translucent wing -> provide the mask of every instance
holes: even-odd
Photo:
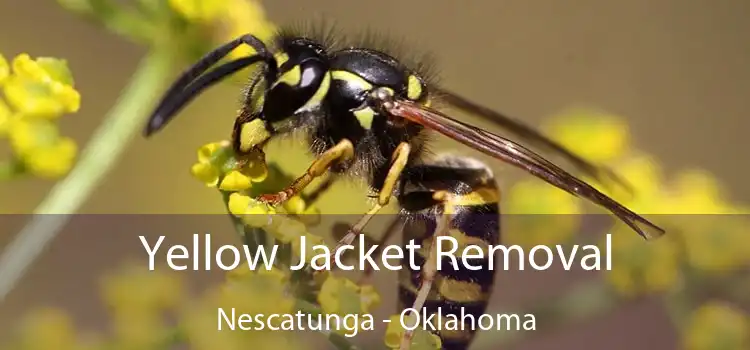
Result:
[[[488,108],[475,103],[459,95],[445,89],[438,87],[431,87],[440,96],[440,100],[455,108],[479,117],[484,120],[491,122],[510,132],[519,139],[532,145],[541,147],[547,153],[560,155],[584,173],[603,184],[608,185],[607,179],[611,180],[628,191],[632,192],[631,186],[623,179],[609,169],[591,163],[582,158],[558,143],[545,136],[536,130],[517,120]]]
[[[576,196],[580,196],[607,209],[645,238],[650,239],[663,235],[665,231],[583,181],[534,152],[510,140],[454,119],[441,112],[407,100],[390,100],[382,102],[382,108],[391,114],[422,125],[495,158],[511,164],[526,171],[551,184]]]

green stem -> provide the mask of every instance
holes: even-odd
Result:
[[[82,152],[76,165],[69,175],[55,186],[39,206],[35,209],[33,218],[7,247],[0,258],[0,303],[4,300],[32,262],[36,259],[46,246],[59,232],[70,218],[70,214],[77,212],[82,205],[114,166],[131,139],[139,132],[148,114],[171,72],[172,57],[166,52],[151,52],[143,59],[128,86]]]

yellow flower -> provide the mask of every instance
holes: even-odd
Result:
[[[18,112],[28,116],[43,117],[53,119],[63,114],[77,112],[80,107],[80,94],[74,89],[72,77],[65,61],[44,57],[33,60],[26,54],[21,54],[15,58],[12,64],[14,74],[7,78],[4,84],[4,90],[7,100]]]
[[[52,178],[61,176],[67,173],[73,165],[77,152],[77,146],[72,139],[60,136],[57,127],[49,121],[41,119],[34,120],[26,118],[13,121],[10,126],[9,135],[11,145],[15,153],[23,162],[28,170],[41,177]]]
[[[322,285],[317,298],[323,312],[327,314],[336,314],[341,316],[355,314],[364,314],[368,313],[380,304],[380,297],[371,286],[359,286],[347,278],[338,277],[330,273]],[[359,328],[362,325],[348,324],[338,330],[343,331],[347,328],[351,329],[355,327]],[[348,320],[356,322],[353,318]]]
[[[688,264],[694,268],[705,272],[724,273],[730,273],[736,268],[740,268],[750,261],[750,241],[748,241],[750,224],[744,216],[738,215],[686,215],[676,219],[683,228],[677,232],[683,240]]]
[[[306,263],[310,263],[312,257],[313,257],[320,252],[317,250],[313,249],[314,246],[319,245],[325,245],[325,242],[323,238],[317,235],[308,233],[304,235],[306,240],[305,249],[306,247],[305,253]],[[299,257],[302,254],[301,239],[295,239],[291,241],[292,245],[292,250],[295,255]]]
[[[208,163],[199,162],[192,165],[191,170],[191,174],[195,177],[200,181],[205,183],[209,187],[214,187],[217,185],[219,177],[219,171],[220,170]]]
[[[438,336],[419,327],[414,330],[414,332],[410,349],[417,350],[438,350],[442,348],[442,341]],[[384,338],[384,342],[387,347],[391,349],[400,349],[401,340],[406,332],[399,315],[390,316],[390,321],[386,329],[386,333]],[[405,317],[404,323],[410,328],[417,321],[414,315],[409,315]]]
[[[739,310],[721,302],[715,301],[705,304],[694,311],[691,316],[684,334],[684,342],[687,350],[744,349],[750,348],[750,321],[747,316]]]
[[[76,348],[77,339],[75,327],[70,317],[61,310],[45,308],[34,311],[26,317],[21,327],[20,340],[22,345],[21,349],[28,350],[45,350],[49,349],[72,350]]]
[[[244,195],[236,192],[229,195],[228,208],[231,214],[239,218],[247,225],[251,227],[262,228],[266,228],[270,226],[274,223],[273,216],[276,212],[275,209],[246,195]]]
[[[226,0],[211,0],[207,1],[203,0],[169,0],[170,7],[187,20],[196,22],[207,23],[215,20],[225,13],[226,7]]]
[[[229,148],[231,144],[227,141],[223,141],[219,142],[212,142],[204,145],[200,147],[197,151],[197,157],[199,162],[211,162],[214,157],[221,155],[220,151]]]
[[[5,136],[12,122],[13,118],[13,113],[4,100],[0,99],[0,137]]]
[[[53,146],[41,148],[28,155],[25,160],[26,168],[36,175],[45,178],[58,178],[68,173],[74,164],[77,152],[77,145],[71,138],[63,137]]]
[[[368,313],[378,306],[380,302],[380,297],[372,286],[359,286],[352,281],[346,278],[333,275],[329,275],[322,285],[318,297],[318,301],[322,309],[325,313],[342,315],[351,314],[359,314]]]
[[[592,162],[608,162],[624,154],[629,146],[630,140],[628,125],[622,118],[605,112],[582,109],[572,109],[552,118],[552,122],[546,128],[551,136],[575,153]]]
[[[233,215],[238,216],[244,215],[247,211],[249,207],[253,204],[254,200],[248,196],[237,193],[233,193],[229,196],[228,205],[229,210]]]
[[[701,170],[688,170],[680,173],[674,182],[673,191],[676,194],[671,198],[672,202],[670,208],[672,214],[728,214],[732,213],[732,209],[723,197],[723,190],[716,179],[712,175]]]
[[[250,33],[256,36],[266,44],[270,44],[271,39],[277,31],[276,27],[266,17],[265,11],[259,1],[255,0],[226,0],[227,10],[221,23],[222,27],[220,31],[221,41],[226,41],[227,38],[233,39],[245,34]],[[233,59],[253,54],[254,52],[251,48],[246,45],[242,45],[231,52],[229,56]]]
[[[612,269],[605,274],[606,280],[621,294],[627,296],[662,292],[670,289],[681,279],[679,263],[680,252],[674,240],[669,235],[657,240],[646,242],[623,224],[618,223],[611,236],[612,244]]]
[[[664,189],[662,185],[664,181],[662,170],[657,161],[649,155],[639,153],[635,153],[628,156],[623,160],[613,166],[613,171],[617,173],[632,189],[633,193],[626,193],[622,187],[613,185],[603,188],[594,183],[601,191],[611,196],[629,208],[641,214],[664,214],[670,212],[665,206],[665,196]]]
[[[233,157],[231,144],[226,141],[209,143],[202,146],[198,149],[197,154],[198,161],[191,166],[191,174],[209,187],[215,187],[218,185],[219,189],[232,192],[246,190],[252,187],[252,182],[261,182],[266,178],[267,174],[266,167],[262,156],[252,154],[244,158],[242,163]],[[221,177],[222,181],[220,185],[218,182]]]
[[[269,230],[280,243],[290,243],[294,241],[299,241],[300,237],[307,234],[307,228],[302,222],[289,218],[281,216],[273,219],[277,224]]]
[[[10,75],[10,70],[9,65],[5,57],[1,54],[0,55],[0,85],[2,85],[7,77]]]
[[[283,206],[286,212],[292,214],[301,214],[305,212],[306,208],[306,203],[302,198],[298,196],[290,197],[285,203],[284,201]]]
[[[285,292],[288,275],[276,269],[268,271],[264,270],[244,274],[242,278],[236,279],[221,287],[210,291],[197,303],[191,303],[185,311],[183,323],[190,347],[194,349],[224,349],[235,350],[246,349],[249,344],[265,348],[294,349],[293,337],[283,330],[269,330],[267,326],[262,330],[257,329],[261,322],[277,327],[281,324],[267,318],[270,314],[291,314],[294,310],[295,300]],[[256,317],[262,314],[265,318],[254,318],[253,322],[245,324],[254,328],[249,331],[242,331],[238,327],[236,331],[218,331],[217,326],[217,311],[220,308],[230,315],[234,311],[237,316],[247,314]],[[223,324],[223,329],[227,330],[227,326]]]
[[[529,247],[541,244],[554,244],[566,242],[574,236],[580,224],[580,215],[583,211],[580,207],[579,199],[555,187],[536,180],[528,180],[519,182],[510,188],[505,207],[506,219],[503,234],[509,243]]]
[[[102,282],[103,296],[105,301],[113,310],[131,313],[143,311],[142,316],[173,308],[180,304],[184,299],[184,291],[182,282],[175,274],[165,271],[166,266],[158,267],[153,271],[149,271],[147,267],[139,265],[128,265],[116,273],[105,277]]]
[[[224,191],[240,191],[245,190],[251,187],[251,179],[247,176],[236,170],[232,170],[224,176],[218,188]]]
[[[164,342],[164,338],[168,331],[164,316],[144,310],[134,309],[122,309],[116,311],[112,317],[114,339],[120,348],[125,349],[137,349],[154,348]]]

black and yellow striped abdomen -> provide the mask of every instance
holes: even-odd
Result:
[[[500,194],[490,171],[477,161],[456,157],[444,157],[434,163],[422,166],[404,178],[403,191],[399,197],[402,208],[401,216],[405,223],[403,234],[403,244],[407,244],[412,240],[421,247],[414,258],[415,265],[423,266],[427,260],[432,244],[435,240],[436,228],[443,217],[447,203],[427,200],[431,194],[440,191],[451,193],[454,197],[447,207],[452,208],[453,214],[447,234],[459,245],[455,253],[456,266],[450,257],[443,257],[424,307],[427,314],[440,313],[443,324],[439,326],[437,315],[433,320],[440,329],[437,333],[442,339],[444,349],[467,349],[477,328],[476,321],[485,313],[495,280],[494,271],[489,267],[488,245],[498,245],[500,238],[500,215],[499,202]],[[410,270],[409,261],[404,261],[399,283],[399,310],[412,307],[423,278],[423,268],[418,271]],[[461,251],[468,245],[473,245],[485,252],[483,258],[467,259],[469,266],[482,266],[475,270],[467,268],[463,263]],[[453,247],[452,242],[442,241],[442,251],[450,251]],[[467,321],[463,326],[450,320]],[[477,251],[472,251],[470,255],[475,256]],[[446,314],[457,316],[445,318]]]

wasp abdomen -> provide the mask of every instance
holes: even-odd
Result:
[[[436,314],[432,321],[436,328],[436,332],[442,339],[444,349],[466,349],[473,339],[477,326],[476,320],[485,312],[495,281],[494,272],[489,265],[488,247],[500,243],[500,230],[499,191],[492,177],[492,173],[482,164],[471,159],[455,157],[444,157],[429,164],[416,167],[405,176],[399,199],[403,209],[401,215],[405,222],[403,238],[404,245],[412,240],[421,247],[416,253],[414,261],[419,270],[411,269],[408,261],[404,261],[399,288],[399,305],[401,309],[412,307],[424,278],[422,273],[430,251],[437,242],[436,228],[447,208],[453,209],[453,217],[449,220],[448,230],[440,241],[441,252],[452,253],[442,257],[431,290],[423,307],[426,315]],[[444,190],[452,195],[449,203],[433,200],[431,194]],[[462,253],[467,246],[477,247],[468,251],[471,255],[464,259]],[[477,257],[477,248],[483,252],[482,257]]]

